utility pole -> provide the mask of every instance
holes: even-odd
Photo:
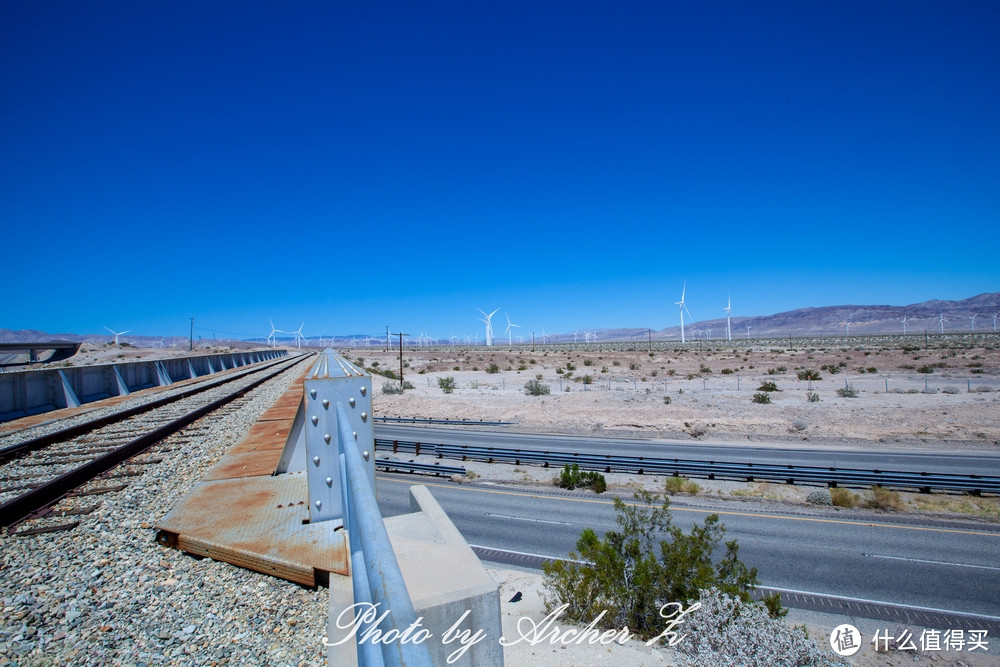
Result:
[[[652,353],[651,342],[651,329],[647,329],[648,335],[648,351]]]
[[[194,317],[190,317],[190,330],[189,347],[189,351],[193,350],[193,331]]]
[[[389,331],[390,331],[389,325],[386,325],[386,344],[385,351],[387,352],[391,349],[390,335]]]
[[[403,386],[403,344],[402,337],[411,335],[407,333],[398,333],[399,339],[399,353],[400,383],[401,389]]]

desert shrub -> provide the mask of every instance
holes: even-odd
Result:
[[[577,379],[583,383],[583,384],[588,385],[593,383],[593,378],[590,374],[586,374],[582,376]]]
[[[500,372],[499,366],[495,363],[490,363],[485,369],[486,374],[495,374]]]
[[[577,463],[571,464],[566,464],[560,475],[557,485],[570,490],[577,488],[592,488],[597,493],[603,493],[606,489],[606,480],[602,474],[592,471],[585,471],[581,472]]]
[[[460,371],[460,366],[456,366],[458,365],[454,366],[452,370],[455,371]]]
[[[589,359],[584,359],[583,364],[586,366],[593,366],[594,364],[593,360]]]
[[[873,374],[878,373],[878,369],[875,367],[867,367],[867,371],[869,374]]]
[[[767,404],[771,403],[771,398],[769,393],[762,392],[758,392],[752,395],[752,402],[760,404]]]
[[[455,378],[450,376],[448,377],[438,378],[438,385],[444,393],[448,394],[452,393],[455,387]]]
[[[776,594],[763,604],[754,604],[713,587],[702,591],[698,601],[699,607],[684,617],[683,630],[676,636],[685,635],[674,647],[683,657],[683,665],[711,665],[715,667],[849,667],[848,663],[821,649],[817,643],[809,638],[804,628],[792,626],[769,613],[769,607],[780,603]]]
[[[764,392],[771,392],[778,391],[776,384],[772,381],[764,381],[757,389],[757,391]]]
[[[570,362],[567,362],[565,366],[567,370],[574,371],[576,370],[576,366]]]
[[[700,489],[699,485],[682,476],[671,476],[666,478],[664,485],[665,491],[667,495],[674,495],[678,493],[686,493],[696,495]]]
[[[700,367],[700,373],[705,374],[712,374],[712,370],[707,366],[705,364],[701,364]]]
[[[960,393],[960,389],[956,387],[952,386],[946,386],[941,391],[946,394],[956,394]]]
[[[831,494],[828,490],[817,490],[808,494],[806,498],[806,503],[816,505],[833,505]]]
[[[735,373],[734,369],[728,368],[722,368],[720,372],[721,374],[728,375]]]
[[[870,489],[869,496],[865,501],[865,507],[874,509],[891,510],[897,511],[903,509],[904,503],[898,492],[876,485]]]
[[[806,391],[806,400],[809,402],[820,402],[820,397],[818,393],[813,391]]]
[[[620,361],[616,360],[613,360],[612,363],[613,366],[619,366],[621,365]]]
[[[400,384],[387,382],[382,384],[381,390],[383,394],[399,394],[403,393],[403,388],[398,385]]]
[[[934,372],[933,366],[929,365],[923,365],[916,369],[918,373],[930,374]]]
[[[821,375],[818,371],[809,369],[805,369],[797,373],[797,378],[800,380],[814,380],[818,381],[822,379]]]
[[[830,489],[831,502],[834,506],[843,507],[854,507],[858,504],[860,500],[858,495],[847,489],[839,487]]]
[[[404,381],[400,384],[402,384],[402,389],[406,390],[409,389],[414,389],[414,385],[409,381]]]
[[[595,621],[599,627],[616,629],[626,626],[636,635],[646,639],[657,636],[663,629],[663,619],[658,612],[664,605],[697,599],[700,591],[714,586],[749,603],[749,593],[757,584],[756,569],[747,568],[738,558],[738,546],[734,539],[725,543],[725,554],[720,560],[712,557],[725,532],[717,514],[709,515],[702,525],[695,524],[689,534],[672,524],[668,498],[646,492],[636,494],[636,504],[627,504],[619,498],[614,499],[618,530],[608,530],[602,539],[591,527],[584,529],[568,559],[543,563],[544,585],[543,600],[549,612],[564,605],[565,620],[586,624]]]
[[[663,399],[663,403],[666,405],[670,405],[672,402],[672,398],[669,396],[664,396]]]
[[[847,386],[837,389],[836,392],[838,396],[848,398],[856,398],[858,395],[858,391],[848,384]]]
[[[989,393],[993,391],[992,387],[984,385],[983,386],[979,386],[972,390],[978,393]]]
[[[550,394],[550,386],[546,384],[541,383],[539,379],[534,379],[528,381],[524,386],[525,394],[533,396],[547,395]]]

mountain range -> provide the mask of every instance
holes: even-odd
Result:
[[[764,316],[734,316],[729,320],[733,339],[745,339],[748,335],[753,338],[765,337],[900,334],[904,332],[903,321],[906,317],[906,332],[911,334],[940,333],[943,325],[944,333],[972,332],[975,315],[975,331],[997,332],[1000,309],[1000,291],[958,300],[931,300],[902,306],[886,305],[846,305],[802,308]],[[113,341],[113,336],[106,334],[55,334],[34,330],[13,330],[0,328],[0,343],[14,343],[61,340],[102,344]],[[608,328],[596,330],[597,342],[627,341],[631,340],[680,341],[679,316],[678,325],[657,330],[648,328]],[[716,340],[726,338],[726,317],[685,323],[685,339],[690,340],[710,338]],[[121,340],[135,347],[182,347],[188,344],[188,338],[177,336],[167,337],[128,335]],[[581,342],[585,342],[585,331],[547,335],[548,342]],[[245,347],[265,344],[262,339],[238,340],[226,339],[211,342],[236,347]],[[333,337],[338,346],[349,344],[352,338],[366,339],[364,334]],[[288,345],[292,342],[279,339],[279,344]],[[445,339],[437,339],[436,344],[446,344]]]

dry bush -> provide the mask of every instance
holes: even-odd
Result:
[[[860,500],[858,495],[845,488],[836,487],[830,489],[831,501],[834,506],[843,507],[848,507],[848,508],[857,506]]]
[[[865,506],[872,509],[877,509],[898,511],[904,509],[904,503],[898,492],[877,485],[872,487],[866,500]]]
[[[763,605],[746,602],[713,588],[702,591],[699,599],[700,607],[684,617],[684,623],[676,628],[677,635],[684,638],[676,643],[676,649],[684,656],[682,664],[719,667],[845,667],[849,664],[822,650],[815,641],[809,639],[803,628],[792,627],[779,619],[771,618]]]

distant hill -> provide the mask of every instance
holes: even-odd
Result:
[[[1000,312],[1000,291],[955,301],[933,300],[903,306],[883,305],[847,305],[797,309],[770,315],[754,316],[733,316],[730,321],[733,338],[746,339],[748,323],[751,337],[845,335],[850,322],[850,334],[876,334],[903,333],[902,318],[906,317],[907,333],[940,332],[939,318],[944,315],[944,333],[970,332],[972,328],[971,317],[977,315],[975,322],[976,331],[994,331],[993,315]],[[685,338],[690,339],[705,339],[710,329],[711,339],[725,338],[726,318],[721,318],[685,323]],[[646,328],[597,329],[598,341],[610,341],[647,340],[650,335]],[[653,341],[680,340],[680,325],[652,331]],[[573,342],[574,333],[549,336],[550,342]],[[577,335],[578,342],[584,342],[585,333],[582,329]]]
[[[903,319],[905,315],[908,333],[940,332],[939,318],[944,315],[944,333],[968,332],[972,330],[971,316],[976,315],[975,326],[977,331],[994,331],[994,314],[1000,313],[1000,292],[993,292],[955,301],[933,300],[903,306],[883,305],[849,305],[802,308],[770,315],[754,316],[732,316],[731,323],[733,338],[746,339],[748,323],[751,337],[846,335],[850,322],[850,335],[903,333]],[[680,340],[680,324],[651,332],[646,328],[611,328],[588,331],[599,342],[647,340],[650,335],[654,341]],[[29,342],[59,340],[102,344],[115,340],[111,334],[52,334],[35,330],[18,330],[0,329],[0,342]],[[685,337],[692,340],[706,338],[710,330],[712,339],[725,338],[726,321],[725,317],[685,323]],[[134,336],[127,334],[120,339],[135,347],[185,347],[189,341],[187,337]],[[329,339],[337,346],[354,345],[365,348],[366,343],[379,347],[383,339],[362,334],[353,334]],[[240,348],[266,345],[263,339],[252,340],[219,339],[211,342]],[[574,332],[547,335],[547,342],[574,342]],[[587,332],[582,329],[575,333],[576,342],[587,342]],[[292,340],[278,339],[279,345],[292,345]],[[436,339],[435,344],[447,344],[446,339]],[[312,338],[308,343],[314,347],[319,340]]]

